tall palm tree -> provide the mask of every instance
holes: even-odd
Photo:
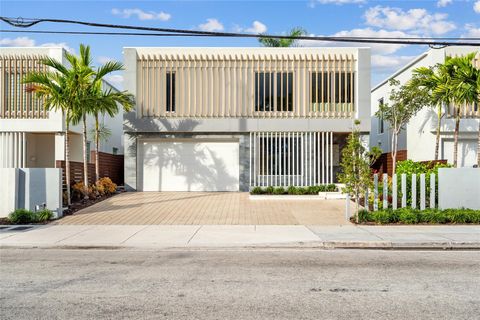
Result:
[[[451,76],[451,81],[448,86],[452,93],[453,97],[453,105],[455,121],[454,142],[454,155],[453,153],[454,161],[454,166],[458,168],[458,140],[461,117],[462,117],[462,108],[465,104],[474,103],[477,101],[478,97],[477,86],[476,82],[477,70],[474,66],[473,63],[476,53],[472,53],[462,56],[446,57],[445,65],[452,71]]]
[[[474,52],[464,56],[455,57],[450,60],[455,70],[454,77],[452,80],[452,86],[456,101],[455,108],[455,118],[456,116],[454,155],[454,164],[457,165],[458,137],[459,122],[462,115],[461,112],[463,106],[468,105],[473,106],[479,102],[480,93],[479,89],[480,79],[480,70],[475,67],[473,62],[477,52]],[[479,158],[479,150],[477,150],[477,163]],[[480,127],[479,129],[479,145],[480,143]]]
[[[263,46],[268,47],[291,47],[296,46],[297,42],[297,39],[281,39],[265,37],[261,35],[258,38],[258,40]],[[296,37],[303,36],[307,34],[306,30],[300,27],[296,27],[292,29],[291,29],[287,35],[288,36],[292,37]]]
[[[133,109],[134,103],[133,95],[125,91],[121,92],[113,91],[112,89],[104,90],[102,88],[102,77],[108,73],[124,69],[121,63],[111,63],[109,62],[98,69],[95,80],[92,84],[88,102],[89,106],[90,104],[89,110],[91,110],[95,120],[94,135],[96,152],[95,155],[95,172],[96,180],[98,181],[100,177],[99,166],[99,159],[100,141],[102,130],[99,119],[100,115],[108,115],[112,117],[119,113],[119,106],[122,106],[123,110],[127,112]]]
[[[71,181],[70,176],[70,168],[69,135],[70,125],[74,120],[74,116],[80,100],[77,83],[86,79],[79,79],[83,76],[78,74],[73,66],[76,60],[75,56],[66,51],[65,57],[70,64],[70,68],[68,68],[58,61],[48,57],[41,60],[41,63],[50,69],[44,72],[31,72],[23,79],[23,83],[30,84],[26,90],[33,93],[37,96],[35,97],[44,99],[44,108],[47,110],[61,110],[65,124],[65,172],[67,191],[67,205],[71,205],[70,188]]]

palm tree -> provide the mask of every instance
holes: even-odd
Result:
[[[444,107],[450,105],[453,99],[453,94],[450,88],[449,84],[451,81],[451,71],[449,67],[444,64],[437,64],[434,68],[420,67],[413,71],[413,76],[408,85],[412,87],[418,87],[425,96],[429,98],[430,105],[436,107],[437,121],[436,129],[435,160],[439,159],[440,132],[441,128],[441,122],[444,115]]]
[[[37,98],[44,98],[44,108],[47,110],[61,110],[65,123],[65,173],[67,189],[67,205],[71,205],[70,188],[70,167],[69,136],[70,124],[74,123],[74,116],[80,100],[77,83],[86,79],[79,79],[83,76],[78,74],[73,66],[76,62],[76,57],[66,51],[65,57],[72,67],[67,69],[61,62],[51,58],[45,58],[40,62],[50,69],[44,72],[30,72],[22,81],[27,84],[31,84],[26,90],[35,94]]]
[[[452,93],[453,97],[453,105],[455,121],[454,142],[454,161],[453,165],[458,168],[458,140],[460,123],[462,115],[462,108],[465,104],[474,103],[478,100],[477,83],[477,76],[478,70],[474,67],[473,62],[476,53],[471,53],[467,55],[452,57],[446,57],[445,65],[452,71],[451,81],[448,86]]]
[[[96,152],[95,155],[95,170],[96,180],[98,181],[100,177],[99,166],[99,158],[100,142],[103,130],[99,120],[99,115],[108,115],[112,117],[119,113],[119,105],[122,106],[123,110],[127,112],[133,108],[134,102],[133,95],[125,91],[121,92],[113,91],[112,89],[102,90],[102,77],[109,73],[123,69],[123,65],[116,62],[108,63],[98,69],[95,80],[92,84],[88,102],[89,106],[90,104],[89,110],[91,110],[95,120],[94,135]]]
[[[268,47],[291,47],[296,46],[297,43],[297,39],[281,39],[265,37],[260,34],[258,38],[258,40],[263,46]],[[303,36],[307,34],[306,30],[300,27],[296,27],[292,29],[291,29],[287,35],[288,36],[292,37],[296,37]]]
[[[476,51],[464,56],[454,57],[449,60],[455,70],[453,79],[452,80],[452,86],[456,102],[454,106],[455,112],[455,125],[454,158],[454,165],[457,166],[458,139],[459,123],[460,122],[462,106],[466,105],[470,105],[472,106],[479,102],[480,93],[479,90],[479,83],[480,71],[474,66],[473,61],[476,55]],[[477,149],[477,162],[479,157]],[[480,129],[479,131],[479,138],[480,136]],[[480,143],[480,137],[479,139],[479,145]]]

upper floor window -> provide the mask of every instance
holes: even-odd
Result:
[[[293,111],[293,73],[289,72],[255,72],[255,111],[278,111],[282,112],[289,111]]]
[[[312,72],[311,77],[312,77],[311,86],[311,93],[312,111],[318,111],[318,104],[333,103],[352,103],[354,98],[354,73],[336,72]]]
[[[378,132],[379,134],[383,134],[384,132],[384,122],[383,117],[379,117],[378,120]],[[379,106],[380,106],[384,104],[384,98],[382,98],[378,100]]]
[[[167,72],[166,75],[166,111],[169,112],[175,112],[175,73],[173,72]]]

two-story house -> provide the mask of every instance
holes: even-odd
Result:
[[[384,172],[391,172],[391,130],[387,123],[382,119],[375,116],[380,104],[389,102],[390,89],[389,79],[396,79],[403,85],[411,79],[413,71],[419,67],[432,67],[439,63],[443,63],[446,56],[457,56],[480,51],[480,47],[456,47],[452,46],[439,49],[431,49],[420,55],[373,88],[371,92],[371,122],[372,126],[370,134],[370,146],[379,146],[384,152],[378,163],[380,169]],[[434,159],[436,142],[437,112],[435,108],[425,107],[409,122],[398,138],[398,149],[397,160],[411,159],[415,161],[425,161]],[[478,104],[461,106],[461,119],[459,131],[458,159],[459,167],[471,166],[477,163],[476,154],[480,115]],[[443,108],[444,115],[442,121],[440,132],[439,159],[444,159],[453,164],[453,146],[455,125],[453,116],[454,112],[453,106]],[[473,62],[480,68],[480,53]]]
[[[47,70],[40,60],[45,57],[51,57],[67,65],[64,55],[64,49],[59,47],[20,47],[18,48],[0,48],[0,168],[52,168],[57,167],[59,163],[65,160],[65,141],[64,137],[65,127],[64,115],[58,110],[45,110],[42,100],[37,98],[26,90],[27,85],[22,82],[25,75],[32,71],[40,71]],[[110,129],[112,134],[107,141],[102,141],[100,151],[106,153],[123,154],[122,123],[123,116],[121,112],[115,118],[102,117],[101,121]],[[70,161],[75,162],[83,162],[82,131],[81,124],[70,126]],[[95,146],[90,136],[87,149],[94,150]],[[91,116],[87,121],[89,129],[93,127],[94,122]],[[113,88],[108,83],[104,82],[104,87]]]
[[[124,48],[125,88],[136,96],[136,110],[124,114],[125,180],[127,189],[143,191],[246,191],[255,186],[306,186],[337,182],[342,147],[355,119],[361,120],[361,131],[367,135],[370,129],[370,52],[368,48]]]

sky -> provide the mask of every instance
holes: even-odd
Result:
[[[232,32],[284,34],[294,27],[302,27],[311,35],[319,35],[387,37],[480,37],[480,0],[429,0],[419,1],[337,0],[257,1],[122,1],[99,0],[79,1],[45,1],[1,0],[0,5],[0,16],[12,17],[72,19],[85,21],[143,26]],[[256,39],[220,38],[103,36],[95,35],[60,35],[20,34],[0,32],[0,46],[61,46],[77,54],[80,42],[91,46],[95,64],[100,64],[110,60],[122,60],[122,48],[136,46],[183,46],[208,47],[225,46],[254,47],[260,45]],[[429,50],[428,46],[376,45],[360,44],[372,48],[372,87],[423,52]],[[105,31],[81,26],[44,23],[27,30],[46,30]],[[299,41],[299,46],[340,46],[341,44],[307,41]],[[119,72],[108,79],[113,85],[122,88],[123,75]],[[16,29],[0,21],[0,30]]]

